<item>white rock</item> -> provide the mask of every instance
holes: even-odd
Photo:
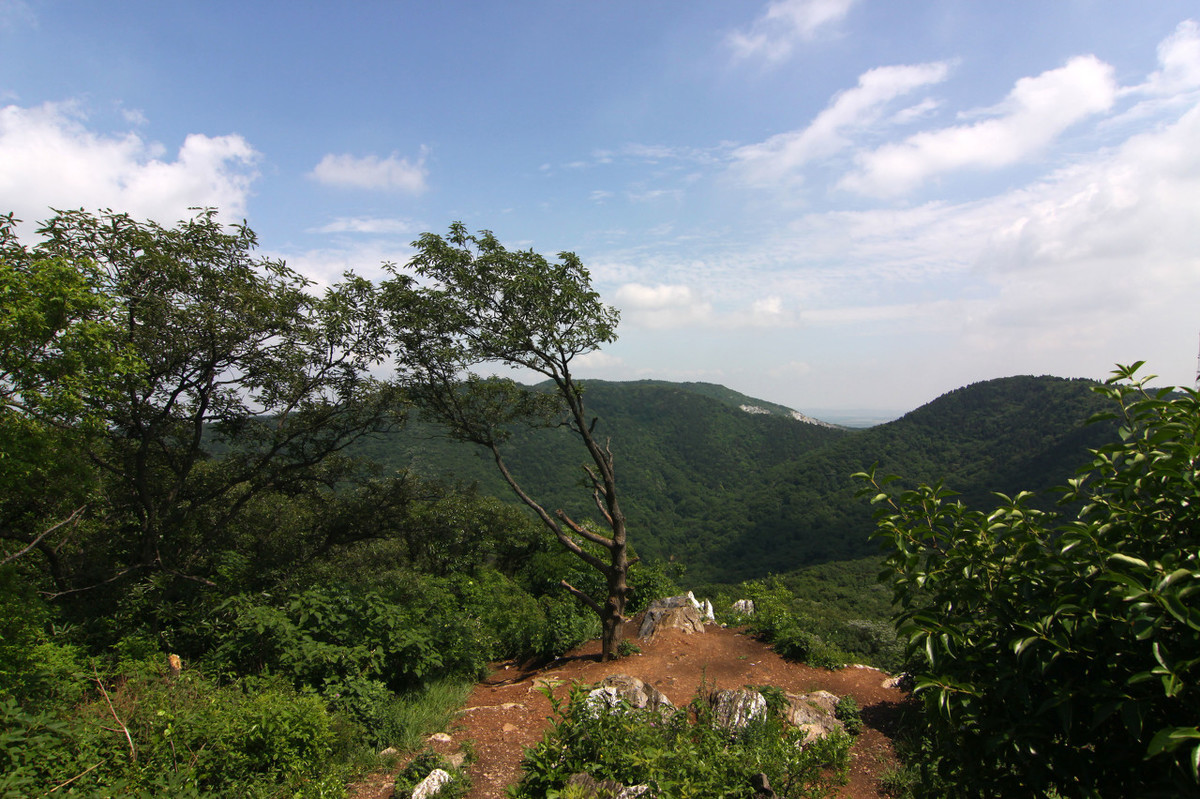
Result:
[[[441,769],[434,769],[431,773],[414,788],[412,794],[412,799],[427,799],[440,793],[441,788],[453,780],[452,776],[447,772]]]

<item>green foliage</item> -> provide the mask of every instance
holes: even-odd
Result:
[[[818,624],[812,617],[796,610],[796,598],[779,580],[773,579],[745,583],[740,587],[742,596],[755,602],[755,615],[744,620],[752,634],[771,644],[781,656],[817,667],[838,668],[849,662],[849,656],[837,647],[831,644],[818,632]]]
[[[1139,365],[1121,369],[1098,391],[1113,402],[1121,440],[1096,450],[1088,470],[1068,482],[1062,497],[1072,513],[1059,517],[1033,508],[1026,493],[1007,498],[991,513],[970,510],[939,486],[921,486],[896,496],[870,474],[866,491],[881,506],[877,533],[889,549],[884,575],[895,591],[898,629],[909,644],[910,664],[929,730],[923,766],[930,782],[947,781],[962,796],[1014,796],[1054,790],[1066,796],[1194,795],[1200,788],[1200,736],[1194,708],[1200,707],[1200,519],[1195,504],[1200,469],[1200,397],[1194,392],[1148,391],[1136,375]]]
[[[835,707],[835,717],[841,721],[846,732],[854,736],[861,733],[863,726],[861,715],[861,710],[853,696],[847,695],[840,698]]]
[[[706,700],[699,694],[690,707],[665,715],[655,710],[636,710],[624,705],[613,711],[602,711],[588,704],[586,690],[576,686],[566,703],[551,696],[556,721],[541,743],[527,751],[523,764],[524,774],[514,793],[518,797],[553,797],[573,773],[586,773],[598,780],[612,779],[627,785],[649,784],[656,795],[676,797],[752,797],[751,777],[764,772],[775,789],[785,796],[822,796],[832,781],[843,779],[848,763],[849,737],[837,733],[803,747],[804,733],[787,726],[775,712],[755,720],[736,736],[716,724]]]
[[[307,291],[307,281],[280,262],[255,256],[256,236],[244,226],[225,227],[209,209],[171,229],[116,213],[59,212],[43,225],[32,248],[17,244],[7,227],[0,225],[4,262],[0,289],[20,298],[18,313],[0,319],[0,337],[11,334],[24,343],[15,362],[0,364],[5,413],[18,405],[37,423],[49,412],[75,438],[92,433],[60,457],[43,447],[47,468],[64,469],[78,450],[103,479],[103,491],[85,517],[95,525],[75,532],[67,546],[38,547],[38,562],[56,591],[69,600],[87,588],[85,616],[99,603],[114,604],[132,584],[157,578],[168,602],[184,601],[221,575],[215,558],[239,547],[234,536],[247,506],[263,495],[328,496],[330,486],[352,474],[340,451],[362,435],[389,429],[396,419],[396,396],[368,372],[383,358],[380,312],[373,285],[350,274],[319,296]],[[83,503],[39,510],[16,539],[27,542]],[[310,554],[312,547],[296,547],[293,559]],[[29,277],[14,290],[8,277]]]
[[[881,472],[902,473],[912,480],[952,479],[969,506],[985,507],[993,490],[1046,489],[1085,461],[1088,450],[1114,438],[1116,426],[1085,424],[1104,404],[1090,390],[1093,382],[1044,377],[1016,377],[984,382],[953,391],[896,421],[865,430],[827,428],[776,415],[745,413],[738,404],[765,405],[761,400],[739,396],[727,402],[693,390],[692,384],[587,381],[587,406],[621,458],[622,502],[640,555],[684,565],[693,583],[730,584],[821,564],[877,556],[870,509],[853,499],[857,487],[850,475],[878,461]],[[515,431],[505,448],[506,461],[521,485],[536,486],[546,508],[563,508],[576,519],[596,514],[593,501],[579,489],[580,463],[564,429]],[[374,446],[371,454],[390,467],[478,482],[483,492],[502,497],[508,490],[489,459],[477,457],[473,449],[435,438],[434,426],[420,422],[387,438],[387,446]],[[874,586],[873,576],[851,588],[879,600],[849,618],[880,620],[888,614],[888,593]]]
[[[111,680],[97,675],[86,701],[68,715],[26,708],[10,698],[0,701],[0,797],[38,795],[52,787],[70,785],[76,794],[90,796],[187,796],[254,797],[340,794],[342,773],[335,763],[347,753],[335,751],[330,717],[323,702],[312,696],[303,696],[278,683],[216,687],[191,671],[170,679],[148,670]]]

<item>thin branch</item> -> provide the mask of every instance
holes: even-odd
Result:
[[[86,775],[103,764],[106,760],[102,760],[75,776],[56,786],[46,793],[48,795],[56,792],[61,788],[65,787]]]
[[[576,588],[570,584],[564,579],[559,583],[582,602],[598,614],[602,614],[602,609],[595,600],[584,592]]]
[[[52,526],[41,533],[31,542],[25,547],[19,551],[0,560],[0,566],[4,565],[22,556],[37,546],[41,541],[54,532],[68,524],[73,524],[81,513],[87,508],[86,504],[73,511],[68,518]]]
[[[557,517],[561,520],[576,534],[592,542],[610,549],[615,545],[612,538],[592,531],[574,521],[562,509],[556,512]]]
[[[97,673],[94,678],[104,697],[114,719],[122,729],[129,745],[131,762],[137,762],[137,755],[135,746],[128,728],[119,718],[112,703],[108,693],[104,687],[102,682]]]

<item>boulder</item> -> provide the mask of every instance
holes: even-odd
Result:
[[[641,638],[651,638],[661,629],[677,629],[689,634],[705,632],[703,620],[688,594],[652,601],[647,609],[637,635]]]
[[[816,691],[806,694],[785,694],[788,704],[784,714],[786,721],[806,733],[804,744],[810,743],[835,731],[844,729],[842,722],[836,718],[835,712],[839,697],[827,691]]]

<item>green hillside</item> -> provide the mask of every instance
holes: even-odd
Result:
[[[872,555],[870,507],[855,499],[851,474],[877,463],[881,472],[901,474],[909,480],[931,481],[943,478],[970,504],[985,501],[990,491],[1034,490],[1063,482],[1083,461],[1086,451],[1111,437],[1111,427],[1087,425],[1087,420],[1102,407],[1090,381],[1024,376],[987,381],[953,391],[891,423],[859,431],[797,421],[786,408],[706,383],[588,381],[587,400],[601,435],[611,438],[635,547],[641,554],[675,561],[687,567],[690,581],[729,583],[825,562]],[[409,468],[425,475],[478,484],[482,491],[507,498],[508,493],[489,459],[471,447],[446,440],[435,427],[414,420],[407,429],[373,444],[369,454],[389,468]],[[580,483],[582,456],[564,430],[524,433],[513,441],[511,463],[516,474],[548,506],[586,517],[592,506]],[[769,413],[743,411],[742,406],[767,409]]]

